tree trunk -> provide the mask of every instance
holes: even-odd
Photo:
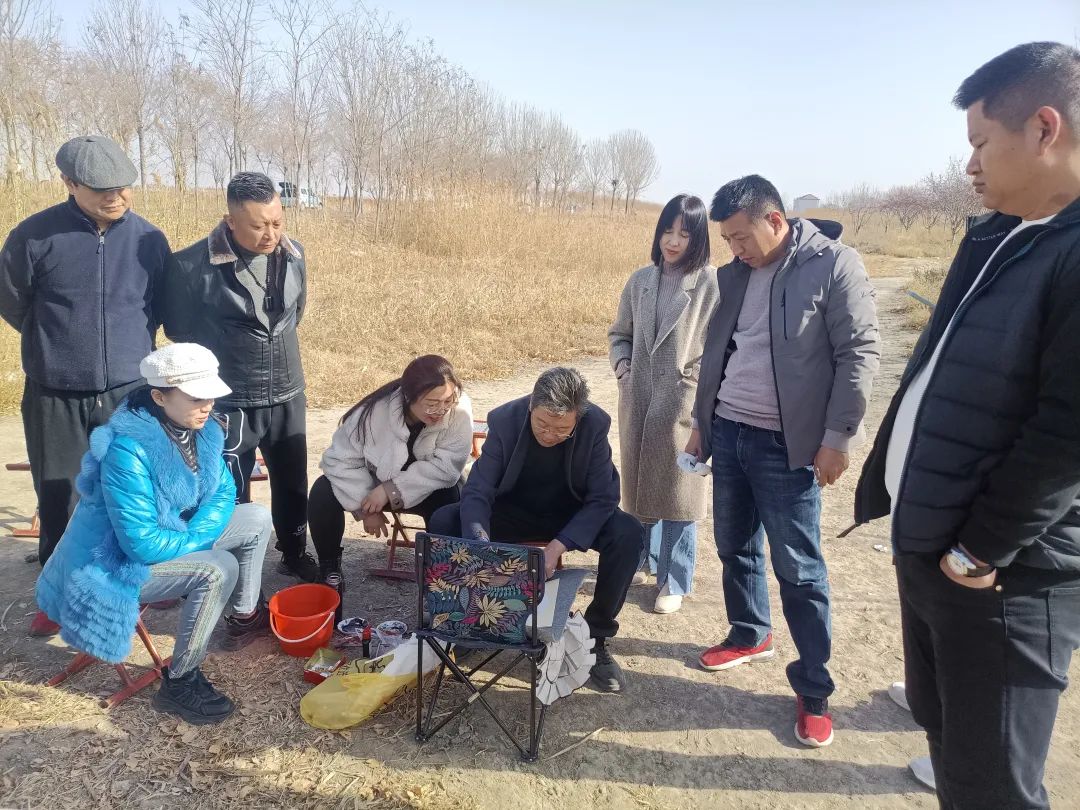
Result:
[[[145,188],[146,184],[146,170],[144,144],[144,132],[145,128],[141,120],[137,125],[137,136],[139,155],[139,183],[140,187]]]

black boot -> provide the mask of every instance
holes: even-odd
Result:
[[[198,668],[176,678],[170,675],[168,667],[163,667],[160,687],[151,702],[152,707],[156,711],[178,715],[184,720],[193,725],[201,725],[217,723],[223,720],[233,713],[235,706],[229,698],[215,689],[206,679]]]
[[[284,553],[277,567],[277,572],[286,575],[295,577],[305,582],[313,583],[318,581],[319,571],[319,566],[310,553],[302,551],[294,554]]]
[[[339,603],[335,615],[335,623],[340,622],[343,616],[343,598],[345,591],[345,583],[341,568],[341,556],[319,562],[319,581],[336,590],[339,595]]]
[[[598,691],[605,692],[620,692],[625,686],[625,681],[622,669],[606,648],[606,638],[596,638],[594,648],[595,662],[591,670],[589,683]]]

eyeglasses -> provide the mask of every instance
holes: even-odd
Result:
[[[444,416],[456,407],[458,403],[456,398],[449,403],[440,403],[432,406],[424,405],[424,411],[425,415],[432,416]]]
[[[576,427],[568,432],[557,432],[548,428],[537,426],[536,431],[537,434],[543,435],[559,441],[564,441],[572,437],[576,431]]]
[[[556,441],[564,441],[572,437],[576,431],[576,425],[568,431],[557,431],[547,426],[537,419],[535,412],[531,416],[533,429],[538,436],[545,436]]]

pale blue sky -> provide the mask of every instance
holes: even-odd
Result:
[[[979,65],[1015,44],[1044,38],[1073,43],[1080,39],[1080,0],[908,0],[901,2],[834,0],[813,3],[776,0],[771,3],[684,0],[667,6],[633,0],[516,2],[489,0],[370,0],[369,6],[389,11],[419,36],[433,39],[439,52],[509,98],[556,111],[586,139],[630,127],[642,130],[654,143],[662,166],[660,177],[643,195],[660,202],[683,190],[708,197],[724,181],[755,171],[772,179],[788,199],[806,192],[824,196],[864,181],[880,186],[912,181],[943,166],[951,155],[966,156],[964,117],[949,104],[957,85]],[[83,0],[57,0],[67,40],[77,41],[88,3]],[[175,0],[161,7],[170,21],[187,2]]]

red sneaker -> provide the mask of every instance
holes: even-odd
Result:
[[[57,634],[60,629],[60,625],[54,622],[43,612],[39,610],[35,615],[31,621],[28,634],[33,637],[49,637]]]
[[[828,713],[828,699],[797,696],[797,721],[795,729],[795,735],[799,742],[806,746],[818,748],[830,745],[833,740],[833,730],[831,714]]]
[[[770,633],[762,643],[754,647],[737,646],[726,640],[719,645],[710,648],[699,656],[699,662],[703,669],[713,671],[725,670],[741,664],[766,660],[774,656],[774,651],[772,645],[772,634]]]

